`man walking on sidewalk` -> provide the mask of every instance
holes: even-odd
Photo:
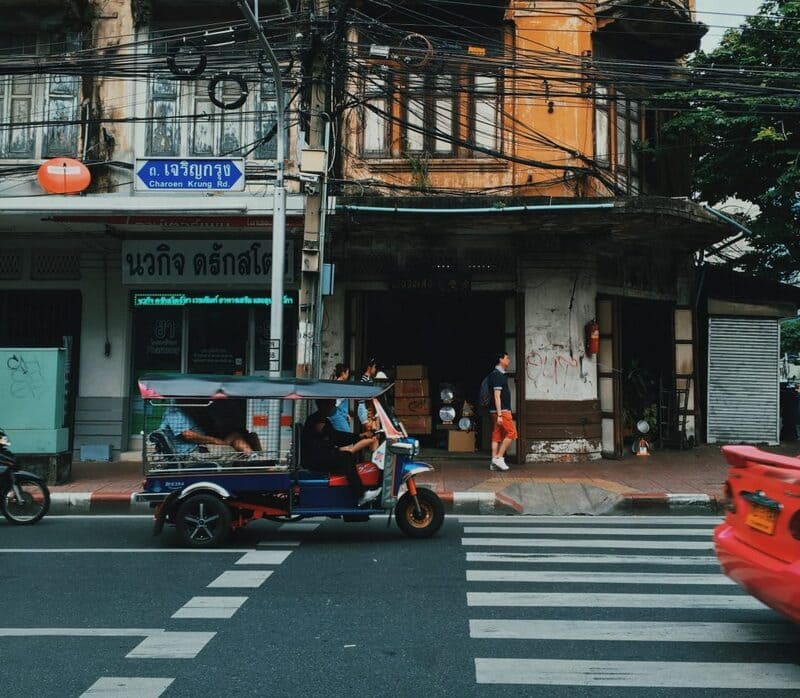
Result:
[[[511,410],[511,399],[506,372],[510,363],[509,355],[505,352],[496,355],[496,366],[488,378],[488,382],[491,393],[490,412],[493,422],[493,428],[491,445],[492,451],[490,470],[496,470],[507,471],[509,468],[505,461],[504,456],[512,441],[517,440],[517,432]]]

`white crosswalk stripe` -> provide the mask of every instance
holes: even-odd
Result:
[[[752,694],[764,690],[800,690],[800,628],[785,621],[722,575],[713,552],[712,532],[719,519],[712,517],[467,517],[458,517],[463,524],[470,637],[474,643],[475,679],[478,684],[592,687],[611,697],[621,687],[672,689],[679,696],[682,689],[745,690]]]

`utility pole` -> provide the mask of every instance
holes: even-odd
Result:
[[[321,370],[321,352],[318,347],[320,307],[322,300],[320,289],[323,267],[322,263],[324,239],[324,210],[327,206],[325,181],[328,174],[324,172],[315,186],[307,187],[304,230],[300,271],[301,275],[298,309],[298,343],[296,376],[308,378],[319,378]],[[327,68],[323,46],[316,28],[312,24],[311,31],[312,36],[311,55],[306,63],[308,72],[304,78],[310,81],[308,93],[308,124],[307,143],[309,148],[314,150],[325,149],[328,145],[326,136],[329,98]],[[313,4],[313,16],[324,23],[329,14],[328,0],[310,0]],[[327,152],[324,161],[327,167]]]
[[[273,76],[277,104],[276,113],[276,136],[277,140],[276,175],[273,192],[272,243],[271,285],[269,364],[269,376],[280,378],[283,348],[283,309],[285,258],[286,194],[284,183],[285,147],[287,137],[285,113],[286,104],[284,96],[280,66],[256,15],[245,0],[235,0],[238,6],[254,32],[268,60]],[[280,437],[280,401],[271,401],[268,413],[267,447],[269,452],[278,454]]]

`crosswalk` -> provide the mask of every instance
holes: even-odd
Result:
[[[722,575],[713,551],[712,531],[718,520],[712,517],[518,517],[462,516],[462,547],[465,552],[469,628],[477,684],[557,687],[605,688],[609,697],[622,688],[687,689],[759,691],[774,690],[800,695],[800,628],[785,621]]]

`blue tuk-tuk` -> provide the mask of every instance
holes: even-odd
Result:
[[[134,495],[137,502],[149,502],[155,510],[154,534],[160,533],[165,523],[175,525],[182,542],[191,547],[211,547],[223,544],[229,533],[258,518],[289,523],[311,517],[341,518],[346,521],[365,521],[377,514],[394,512],[398,527],[410,537],[423,538],[433,536],[443,524],[444,509],[440,498],[430,489],[416,485],[415,478],[434,469],[429,465],[416,460],[420,446],[383,405],[379,397],[391,387],[356,383],[259,377],[183,374],[152,374],[139,379],[140,394],[156,415],[177,407],[202,411],[226,403],[246,401],[248,425],[263,432],[252,442],[258,449],[247,448],[247,453],[214,444],[189,449],[178,444],[178,436],[164,423],[145,433],[143,451],[145,474],[143,491]],[[382,442],[368,460],[355,466],[364,487],[381,488],[379,497],[361,506],[346,477],[304,468],[301,440],[302,427],[295,419],[298,400],[356,400],[368,403],[381,428],[375,430]]]

